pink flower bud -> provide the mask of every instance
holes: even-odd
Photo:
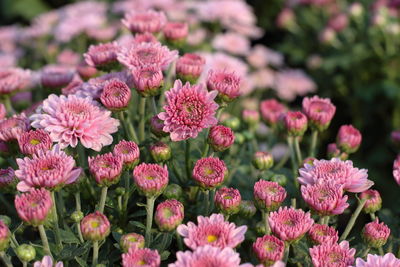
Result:
[[[189,27],[187,23],[181,22],[168,22],[165,26],[163,30],[164,35],[167,40],[170,41],[176,42],[180,42],[185,40],[189,32]]]
[[[330,143],[329,145],[328,143],[327,152],[328,158],[335,158],[340,156],[341,152],[339,148],[337,147],[336,143]]]
[[[274,162],[272,154],[268,153],[269,152],[257,151],[253,156],[252,163],[255,168],[259,170],[267,170],[271,168],[273,166]]]
[[[274,99],[269,99],[261,102],[260,107],[261,114],[263,119],[269,126],[274,127],[275,127],[281,117],[286,113],[287,109],[283,104]]]
[[[298,111],[297,112],[293,111],[288,111],[290,112],[287,112],[284,118],[284,122],[288,135],[297,137],[298,136],[303,136],[305,131],[307,130],[308,120],[307,122],[307,117],[302,113]]]
[[[243,109],[242,115],[243,121],[248,124],[250,128],[253,128],[257,126],[260,120],[260,115],[258,111],[245,109],[244,111]]]
[[[145,67],[132,70],[132,75],[134,84],[137,91],[142,97],[155,96],[159,94],[164,82],[163,74],[161,70],[157,67],[153,66],[148,66],[150,67]]]
[[[273,211],[277,209],[282,203],[285,199],[287,194],[285,189],[276,182],[272,182],[264,180],[259,180],[254,184],[254,188],[253,192],[255,201],[258,208],[262,210],[269,211]]]
[[[2,252],[6,250],[8,248],[10,240],[11,234],[9,229],[7,225],[1,220],[0,221],[0,252]]]
[[[384,224],[383,222],[379,223],[379,221],[377,217],[376,220],[365,225],[362,232],[362,236],[366,244],[371,247],[376,248],[383,247],[381,246],[385,245],[390,235],[390,231],[389,227]]]
[[[89,47],[88,52],[84,54],[85,61],[89,66],[94,67],[100,70],[106,71],[110,71],[118,65],[117,54],[120,49],[116,42],[107,43],[96,45],[92,45]]]
[[[0,169],[0,191],[5,192],[13,192],[18,181],[18,180],[15,175],[14,170],[10,167],[6,168],[8,169]]]
[[[285,246],[284,242],[276,237],[271,235],[265,235],[262,237],[257,238],[253,245],[253,250],[260,262],[266,266],[271,266],[277,261],[282,259],[284,254]]]
[[[348,18],[346,14],[344,13],[340,13],[331,17],[328,23],[328,26],[337,32],[339,32],[346,28],[348,24]]]
[[[148,248],[132,248],[126,253],[122,254],[122,267],[147,266],[145,267],[159,267],[161,262],[161,258],[157,250],[152,250]]]
[[[338,233],[336,229],[327,225],[315,224],[314,224],[310,229],[308,233],[308,237],[311,242],[316,245],[330,243],[334,244],[335,243],[339,240]]]
[[[111,153],[106,153],[108,154],[98,155],[94,157],[88,157],[89,169],[91,174],[95,179],[98,184],[104,186],[109,186],[118,182],[120,178],[122,171],[123,164],[123,160],[120,156],[115,156]]]
[[[6,119],[7,111],[4,104],[0,104],[0,120],[3,120],[5,117]]]
[[[122,19],[122,23],[133,33],[143,33],[147,32],[152,33],[156,33],[161,31],[167,22],[167,18],[163,12],[159,12],[152,10],[148,10],[144,11],[140,11],[131,13],[127,13],[124,19]]]
[[[223,187],[225,188],[220,188],[216,193],[214,198],[215,206],[223,213],[229,215],[235,214],[239,212],[241,200],[241,196],[239,190],[232,188],[227,188]]]
[[[183,81],[184,82],[188,81],[192,84],[196,83],[202,72],[205,64],[205,60],[202,56],[195,54],[190,53],[186,53],[176,61],[176,71],[177,77]]]
[[[304,113],[307,117],[311,127],[319,131],[322,131],[329,127],[329,125],[336,111],[336,107],[331,103],[330,99],[326,98],[320,98],[317,96],[310,98],[307,97],[303,99],[303,103],[302,104]]]
[[[240,96],[240,84],[241,80],[239,76],[238,76],[233,72],[229,72],[225,70],[210,70],[208,74],[207,83],[207,87],[209,91],[217,90],[218,94],[218,98],[219,102],[224,103],[228,103]]]
[[[363,208],[364,212],[367,213],[374,213],[381,209],[382,205],[382,200],[380,195],[378,191],[370,189],[365,191],[360,194],[360,199],[367,199],[367,200]]]
[[[393,164],[393,176],[398,185],[400,185],[400,156],[399,154]]]
[[[94,77],[97,73],[97,69],[89,65],[84,61],[83,60],[76,68],[76,69],[79,75],[82,79],[87,80]]]
[[[83,218],[80,224],[82,235],[85,240],[93,241],[97,241],[104,240],[110,233],[110,223],[106,216],[100,212],[96,211],[96,212],[89,214]]]
[[[150,147],[150,153],[153,158],[156,162],[163,162],[168,161],[171,157],[171,150],[170,146],[162,142],[156,142],[158,143],[154,144]]]
[[[163,132],[164,125],[164,121],[158,118],[158,115],[154,115],[150,120],[150,129],[152,133],[158,137],[163,137],[168,135],[168,133],[164,131]]]
[[[136,166],[133,172],[133,178],[137,188],[141,193],[147,197],[151,197],[158,196],[162,193],[167,185],[169,180],[168,175],[168,170],[166,166],[162,167],[156,164],[149,164],[143,163],[137,166]]]
[[[106,82],[103,88],[100,98],[102,104],[108,109],[114,111],[120,111],[125,109],[128,107],[131,97],[131,91],[127,84],[117,79],[113,79]]]
[[[340,127],[337,137],[337,144],[339,148],[343,151],[347,153],[353,153],[357,151],[361,143],[362,137],[361,133],[355,128],[351,125],[344,125]]]
[[[50,150],[52,147],[52,141],[49,134],[43,130],[41,129],[37,129],[39,130],[31,130],[27,132],[22,133],[19,137],[18,140],[20,150],[23,154],[28,155],[32,155],[38,152],[39,151],[43,151]]]
[[[161,231],[172,231],[176,229],[176,227],[182,223],[184,216],[184,207],[182,203],[174,199],[170,199],[163,202],[158,205],[155,214],[155,221]]]
[[[136,143],[131,141],[121,140],[118,144],[114,146],[113,153],[115,156],[123,158],[122,159],[123,163],[126,168],[131,170],[135,166],[139,163],[140,152],[139,148]]]
[[[120,246],[122,250],[125,254],[127,252],[132,248],[134,248],[139,249],[144,248],[145,242],[145,240],[143,236],[139,234],[135,233],[130,233],[123,235],[120,240]]]
[[[279,28],[288,29],[292,28],[295,23],[296,17],[296,16],[292,9],[287,7],[286,7],[279,13],[277,18],[276,20],[276,24]]]
[[[15,198],[15,207],[20,218],[27,223],[31,225],[36,226],[44,224],[48,217],[51,211],[53,206],[53,202],[49,191],[48,191],[43,188],[39,189],[31,189],[29,192],[18,195]]]
[[[210,131],[208,137],[208,142],[214,150],[218,152],[223,151],[231,147],[234,142],[235,138],[233,131],[229,128],[221,125],[217,125],[210,128]]]
[[[210,157],[204,158],[198,160],[195,164],[192,174],[193,178],[202,188],[209,189],[216,187],[222,184],[224,180],[228,173],[228,170],[224,162],[218,158],[214,157]]]

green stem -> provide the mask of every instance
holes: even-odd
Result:
[[[28,263],[25,261],[22,262],[23,266],[24,267],[28,267]]]
[[[57,208],[55,198],[55,192],[53,191],[52,190],[51,195],[53,203],[53,212],[54,220],[55,238],[58,249],[62,249],[62,244],[60,232],[58,219]]]
[[[13,267],[13,266],[10,260],[7,256],[4,251],[1,251],[0,253],[0,257],[5,265],[7,267]]]
[[[157,115],[158,113],[157,105],[155,99],[154,95],[151,99],[152,99],[151,103],[152,101],[152,107],[154,115]]]
[[[270,233],[269,219],[269,212],[267,211],[262,211],[263,219],[263,221],[265,225],[265,231],[266,235],[269,235]]]
[[[124,226],[126,224],[128,212],[127,213],[128,207],[128,205],[131,192],[130,191],[130,175],[128,170],[124,175],[125,189],[125,193],[123,196],[122,213],[122,217],[123,219],[122,222]]]
[[[383,256],[384,254],[383,248],[381,247],[379,247],[378,250],[380,255]]]
[[[82,144],[80,143],[79,142],[77,146],[78,158],[79,166],[83,168],[84,170],[86,165],[86,159],[87,161],[85,154],[85,150]]]
[[[148,248],[151,243],[151,231],[153,219],[154,205],[156,198],[156,197],[152,196],[154,197],[148,197],[147,200],[146,210],[147,214],[146,223],[145,239],[146,245]]]
[[[107,186],[103,186],[101,192],[101,196],[99,204],[98,210],[100,213],[104,213],[105,204],[107,195],[108,188]]]
[[[77,212],[81,211],[81,202],[80,191],[79,191],[75,193],[74,194],[76,205],[76,211],[79,211]]]
[[[315,157],[316,151],[317,142],[318,136],[318,132],[317,130],[313,130],[312,133],[310,146],[310,150],[309,153],[310,157]]]
[[[204,145],[204,148],[202,154],[202,158],[203,158],[207,157],[210,146],[207,140],[207,137]],[[207,131],[207,135],[208,137],[208,133]]]
[[[367,247],[364,252],[362,256],[362,258],[366,258],[370,250],[370,247]]]
[[[329,224],[330,216],[324,216],[323,219],[323,224],[328,225]]]
[[[299,184],[297,180],[296,173],[297,175],[297,169],[295,153],[293,145],[293,137],[287,137],[287,141],[290,153],[291,162],[293,175],[294,181],[296,188],[299,188]]]
[[[120,194],[117,198],[118,205],[118,209],[121,214],[123,212],[122,201],[122,197]]]
[[[208,216],[209,212],[210,203],[209,194],[209,190],[204,190],[204,194],[205,208],[205,216]]]
[[[10,116],[14,115],[16,113],[13,107],[12,108],[11,97],[8,95],[7,94],[4,98],[4,104],[7,111],[7,114]]]
[[[343,233],[340,238],[340,242],[341,241],[345,240],[352,229],[354,225],[356,220],[364,206],[367,200],[367,198],[365,198],[360,201],[356,209],[352,215]]]
[[[94,241],[93,244],[93,251],[92,266],[95,267],[97,265],[98,261],[99,250],[99,246],[98,241]]]
[[[138,138],[135,130],[132,124],[132,121],[129,115],[128,115],[126,123],[128,130],[127,130],[129,134],[129,138],[135,142],[138,143]]]
[[[82,244],[84,243],[84,241],[80,226],[80,223],[76,223],[76,226],[78,234],[79,239]]]
[[[285,243],[284,257],[283,260],[285,263],[286,264],[287,264],[290,250],[290,245],[289,243]]]
[[[298,166],[301,166],[302,164],[303,159],[302,156],[299,143],[299,137],[295,137],[294,140],[295,149],[298,162]]]
[[[178,245],[178,247],[179,251],[183,251],[183,246],[182,239],[178,232],[176,230],[175,232]]]
[[[146,98],[142,97],[141,96],[139,103],[139,114],[140,118],[139,129],[139,141],[142,142],[144,141],[145,137],[145,116],[146,102]]]
[[[370,213],[370,217],[372,221],[375,221],[376,218],[375,213]]]
[[[291,205],[295,210],[296,206],[296,198],[292,198],[291,201]]]
[[[188,138],[185,143],[185,158],[186,174],[187,178],[185,179],[190,179],[191,177],[191,171],[190,154],[190,141]]]
[[[47,237],[45,230],[43,225],[39,225],[38,228],[42,242],[45,254],[50,256],[53,257],[51,253]]]

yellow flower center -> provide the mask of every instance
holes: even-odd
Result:
[[[217,239],[218,241],[218,237],[214,235],[208,235],[207,237],[207,241],[208,243],[212,243],[216,241]]]
[[[35,145],[40,144],[40,140],[35,139],[31,139],[30,142],[31,145]]]
[[[100,224],[98,221],[92,221],[91,223],[91,227],[94,228],[98,228]]]

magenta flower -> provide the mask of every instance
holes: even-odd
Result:
[[[114,146],[113,153],[116,156],[122,157],[123,163],[128,169],[131,169],[139,162],[140,152],[139,148],[136,143],[131,141],[121,140],[118,144]]]
[[[6,250],[8,248],[11,235],[10,231],[8,227],[3,221],[4,220],[0,220],[0,252],[2,252]]]
[[[234,142],[235,138],[234,132],[228,127],[222,125],[218,125],[210,128],[210,131],[208,137],[208,141],[212,148],[216,151],[223,151],[231,147]]]
[[[161,231],[174,231],[177,226],[181,224],[184,218],[184,207],[182,203],[174,199],[170,199],[163,202],[158,205],[155,214],[155,221]]]
[[[218,92],[218,99],[222,102],[230,102],[240,96],[240,84],[241,80],[239,76],[238,76],[233,72],[229,72],[225,70],[210,70],[208,74],[207,81],[207,87],[209,91],[214,91],[214,90]]]
[[[361,143],[362,137],[361,133],[355,128],[351,125],[344,125],[340,127],[337,137],[337,144],[341,150],[342,150],[347,153],[353,153],[357,151]]]
[[[10,167],[9,167],[5,169],[0,169],[0,191],[4,191],[6,192],[13,191],[15,190],[15,186],[18,181],[16,178],[14,170]]]
[[[367,260],[365,261],[361,258],[357,258],[356,261],[355,267],[395,267],[400,266],[400,259],[396,258],[392,253],[388,253],[382,256],[378,255],[367,254]]]
[[[31,157],[25,157],[24,159],[16,159],[19,169],[15,171],[15,174],[20,180],[17,186],[17,190],[24,192],[28,191],[32,188],[39,187],[44,187],[50,190],[55,190],[67,184],[70,184],[76,181],[81,173],[81,168],[75,168],[75,162],[71,155],[69,156],[56,145],[53,150],[39,151]]]
[[[335,113],[336,108],[331,102],[329,98],[320,98],[317,96],[313,96],[312,98],[304,97],[302,104],[304,113],[307,117],[312,127],[314,127],[320,131],[325,130],[329,125]]]
[[[213,188],[222,184],[225,178],[228,173],[228,170],[224,162],[218,158],[214,157],[209,157],[207,158],[202,158],[197,161],[193,169],[192,176],[195,181],[200,184],[201,187],[208,189]]]
[[[308,164],[304,164],[304,167],[299,170],[300,176],[298,179],[300,183],[304,185],[317,183],[318,180],[326,181],[331,180],[338,184],[342,185],[344,190],[346,191],[358,193],[358,192],[362,192],[370,188],[374,183],[368,179],[367,169],[360,169],[353,167],[353,164],[351,160],[343,161],[337,158],[334,158],[330,160],[315,160],[312,165]]]
[[[101,103],[108,109],[114,111],[119,111],[127,108],[129,104],[131,97],[131,91],[126,83],[117,79],[111,79],[104,84],[103,90],[100,97]]]
[[[186,53],[177,60],[176,65],[176,73],[179,78],[185,81],[188,81],[192,83],[192,84],[195,83],[202,73],[204,68],[205,63],[205,59],[201,56],[196,54],[190,53]]]
[[[338,233],[336,229],[327,225],[315,224],[313,224],[308,233],[308,237],[313,244],[317,245],[329,243],[335,243],[339,240]]]
[[[286,207],[282,208],[281,206],[278,211],[272,212],[269,217],[269,222],[272,232],[282,240],[284,241],[291,242],[296,241],[302,238],[305,233],[310,229],[314,222],[309,212],[307,213],[300,209],[295,209],[291,207],[290,208]]]
[[[22,113],[23,114],[15,115],[11,118],[5,119],[0,121],[0,141],[8,142],[10,141],[17,140],[20,135],[25,132],[29,130],[30,126],[29,123],[29,119]]]
[[[107,217],[103,214],[97,211],[96,212],[89,214],[83,218],[80,224],[82,235],[85,240],[94,241],[104,240],[110,233],[110,223]]]
[[[54,265],[53,262],[52,257],[47,255],[43,257],[41,261],[36,261],[33,265],[33,267],[62,267],[64,266],[62,262],[56,262]]]
[[[107,154],[98,155],[94,157],[89,157],[88,159],[89,169],[91,174],[95,179],[98,184],[104,186],[109,186],[118,182],[122,172],[123,160],[120,156],[116,156],[111,153],[105,153]]]
[[[157,196],[161,194],[164,190],[167,185],[169,180],[168,175],[168,171],[167,166],[162,167],[157,164],[151,164],[143,163],[137,166],[136,166],[133,172],[133,178],[137,188],[144,195],[148,197]]]
[[[70,68],[64,66],[58,65],[49,65],[42,70],[41,77],[41,85],[46,88],[50,88],[59,89],[63,87],[68,85],[73,79],[75,74]]]
[[[303,136],[304,133],[307,129],[308,123],[307,117],[302,113],[298,111],[288,111],[285,116],[284,118],[284,122],[288,135],[297,137],[298,136]]]
[[[27,132],[22,133],[19,137],[18,140],[19,147],[21,152],[26,155],[32,155],[38,152],[39,151],[43,151],[50,150],[52,147],[52,141],[49,134],[43,130],[39,129],[40,130],[31,130]]]
[[[156,43],[142,43],[132,46],[128,48],[122,48],[118,54],[118,60],[124,65],[130,69],[140,68],[153,66],[159,68],[163,70],[167,69],[168,65],[178,58],[178,51],[174,50],[170,51],[167,46],[163,46],[158,42]]]
[[[118,131],[119,121],[111,117],[111,112],[100,107],[93,101],[89,98],[80,98],[74,95],[64,96],[57,96],[53,94],[46,99],[41,107],[42,113],[31,115],[32,126],[36,128],[40,128],[50,133],[50,136],[54,142],[58,142],[62,148],[69,146],[76,147],[79,140],[84,147],[92,149],[99,152],[103,146],[110,145],[113,140],[112,133]]]
[[[89,46],[88,52],[84,54],[85,61],[88,65],[96,68],[108,70],[118,63],[117,58],[117,54],[120,48],[116,42],[107,43]]]
[[[214,200],[215,205],[222,213],[230,215],[238,213],[240,208],[241,200],[241,196],[239,190],[238,190],[234,188],[229,188],[223,187],[225,188],[221,188],[216,192]]]
[[[164,35],[167,40],[172,41],[182,41],[188,36],[189,30],[189,26],[187,23],[183,22],[168,22],[165,26],[163,30]]]
[[[378,218],[376,218],[375,221],[369,223],[365,225],[362,232],[362,236],[367,245],[371,247],[377,248],[381,247],[386,244],[387,241],[390,235],[390,228],[382,222],[380,224]]]
[[[363,208],[364,212],[369,213],[374,213],[382,208],[382,199],[378,191],[370,189],[365,191],[360,194],[360,199],[367,199]]]
[[[48,191],[43,188],[39,189],[32,189],[28,192],[20,195],[16,195],[14,204],[18,214],[21,219],[25,222],[31,225],[36,226],[43,224],[47,219],[51,211],[53,206],[53,202],[49,191]]]
[[[354,256],[357,250],[349,248],[349,244],[347,241],[343,241],[339,244],[335,243],[324,243],[309,249],[312,260],[313,266],[318,267],[326,267],[327,265],[331,267],[346,267],[351,266],[354,262]]]
[[[191,86],[188,82],[183,86],[181,80],[176,80],[173,87],[169,91],[165,92],[167,103],[164,107],[165,112],[162,112],[157,116],[164,121],[164,126],[163,130],[170,133],[170,137],[172,141],[181,141],[190,138],[196,138],[203,129],[213,126],[217,124],[217,120],[215,116],[218,106],[213,99],[217,96],[217,91],[208,92],[200,85],[195,85]]]
[[[137,12],[127,13],[124,19],[122,19],[122,23],[133,33],[143,33],[147,32],[152,33],[156,33],[161,31],[167,22],[167,18],[163,12],[159,12],[152,10],[145,11],[141,11]]]
[[[321,216],[334,215],[342,214],[349,205],[347,202],[348,196],[343,196],[343,189],[342,185],[337,184],[333,181],[326,181],[318,180],[318,182],[312,185],[301,185],[301,193],[304,200],[310,207],[310,208]]]
[[[136,247],[129,249],[128,253],[126,253],[122,254],[122,266],[125,267],[138,267],[142,266],[151,267],[159,267],[161,262],[161,259],[159,254],[157,250],[152,250],[148,248],[134,248]]]
[[[276,262],[282,259],[283,257],[285,247],[285,243],[281,240],[271,235],[265,235],[262,237],[257,238],[255,242],[253,244],[253,250],[255,253],[260,262],[264,264],[266,266],[270,266],[274,264]]]
[[[393,164],[393,176],[396,182],[400,185],[400,156],[399,154]],[[0,133],[1,135],[1,131],[0,129]],[[0,134],[0,138],[1,140],[1,136]]]
[[[221,248],[208,245],[204,245],[206,246],[199,247],[192,252],[188,251],[183,252],[181,251],[177,252],[176,256],[177,260],[176,262],[168,265],[168,267],[194,267],[207,266],[230,267],[249,267],[253,265],[247,264],[240,264],[240,258],[239,254],[229,247]]]
[[[154,96],[159,94],[164,82],[164,78],[161,69],[157,66],[145,66],[132,70],[132,76],[136,91],[143,97]]]
[[[285,199],[287,194],[285,189],[276,182],[274,182],[263,180],[258,180],[254,185],[254,197],[257,205],[260,209],[268,211],[273,211],[277,209]]]
[[[263,119],[268,125],[273,127],[274,126],[278,123],[279,119],[286,113],[287,109],[286,107],[275,99],[269,99],[261,102],[260,107],[261,115]]]
[[[137,249],[144,248],[145,243],[145,239],[142,235],[135,233],[129,233],[124,235],[123,235],[120,240],[120,246],[125,254],[127,252],[132,248],[136,248]]]
[[[178,226],[177,231],[184,239],[184,243],[193,250],[203,246],[208,245],[222,249],[227,247],[234,248],[238,246],[244,239],[245,232],[247,231],[247,226],[236,227],[235,223],[230,223],[224,220],[223,214],[213,214],[209,217],[198,216],[197,219],[198,224],[197,225],[189,221],[187,225],[182,224]]]
[[[32,80],[31,73],[30,71],[21,69],[19,68],[6,68],[1,70],[0,71],[0,95],[6,95],[19,90],[26,88]]]

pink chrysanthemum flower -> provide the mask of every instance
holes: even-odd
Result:
[[[11,235],[10,231],[8,227],[3,221],[4,220],[0,220],[0,252],[2,252],[6,250],[8,248]]]
[[[36,226],[43,224],[46,220],[53,207],[53,202],[49,191],[48,191],[43,188],[39,189],[33,189],[26,193],[20,195],[16,195],[15,200],[15,207],[20,218],[27,223]]]
[[[151,96],[155,96],[159,94],[162,86],[163,86],[164,79],[163,74],[161,70],[158,66],[144,66],[146,67],[141,67],[133,70],[132,73],[133,82],[137,91],[141,96],[146,97]]]
[[[307,129],[308,123],[307,117],[301,112],[297,111],[288,111],[284,117],[284,122],[287,132],[289,136],[302,136]]]
[[[84,147],[92,149],[99,152],[103,146],[110,145],[113,140],[112,133],[118,131],[119,121],[111,117],[111,112],[101,108],[95,102],[88,98],[81,98],[74,95],[64,96],[57,96],[53,94],[48,97],[43,103],[42,108],[42,113],[31,115],[32,126],[36,128],[41,128],[49,132],[51,137],[54,142],[58,142],[62,148],[69,146],[76,147],[79,140]]]
[[[113,67],[118,63],[117,58],[117,54],[120,48],[116,42],[111,42],[103,44],[95,45],[91,45],[88,50],[88,52],[84,54],[85,62],[90,66],[101,69],[108,70]]]
[[[43,130],[39,129],[40,130],[31,130],[27,132],[22,133],[19,137],[18,140],[20,150],[23,154],[28,155],[32,155],[38,152],[39,151],[43,151],[50,150],[52,147],[52,141],[49,134]]]
[[[176,80],[173,87],[169,91],[165,92],[167,103],[164,107],[165,112],[162,112],[157,116],[164,121],[164,131],[170,133],[170,137],[172,141],[181,141],[190,138],[196,138],[203,129],[213,126],[217,124],[217,120],[215,116],[218,106],[213,99],[217,96],[217,91],[208,92],[200,85],[195,85],[191,86],[188,82],[183,86],[181,80]]]
[[[42,70],[41,77],[41,85],[46,88],[50,88],[59,89],[68,85],[73,79],[75,74],[74,73],[71,69],[64,66],[52,65],[46,67]]]
[[[362,236],[367,245],[371,247],[377,248],[381,247],[386,244],[387,241],[390,235],[390,228],[382,222],[380,224],[378,218],[376,218],[375,221],[369,223],[365,225],[362,232]]]
[[[47,255],[43,257],[41,261],[36,261],[33,265],[33,267],[64,267],[63,262],[57,262],[54,264],[53,265],[53,261],[51,257]]]
[[[0,70],[0,95],[4,95],[9,94],[18,90],[20,90],[26,87],[31,81],[31,75],[30,71],[25,70],[18,68],[8,68]]]
[[[238,190],[234,188],[227,188],[223,187],[225,188],[221,188],[216,192],[214,200],[215,206],[223,213],[228,215],[235,214],[239,212],[241,200],[241,196],[239,190]]]
[[[374,213],[382,208],[382,199],[378,191],[370,189],[365,191],[360,194],[360,199],[367,199],[363,208],[364,212],[367,213]]]
[[[253,244],[253,250],[260,262],[264,264],[264,266],[270,266],[272,265],[283,258],[284,251],[285,249],[285,245],[283,241],[271,235],[265,235],[262,237],[257,238],[255,242]]]
[[[15,174],[20,180],[17,186],[17,190],[24,192],[28,191],[32,188],[39,187],[44,187],[50,190],[55,190],[67,184],[71,184],[77,180],[81,172],[81,168],[75,168],[75,162],[71,155],[69,156],[56,145],[53,150],[39,151],[31,157],[24,157],[26,158],[16,160],[19,167],[19,169],[15,171]]]
[[[247,226],[236,227],[235,223],[230,223],[224,220],[223,214],[213,214],[209,217],[198,216],[197,219],[198,225],[196,225],[192,222],[190,222],[186,225],[183,224],[177,227],[177,231],[184,239],[184,243],[193,250],[199,247],[207,245],[218,247],[222,249],[227,247],[234,248],[238,246],[244,239],[245,232],[247,231]]]
[[[137,166],[136,166],[133,172],[133,178],[137,188],[144,195],[148,197],[157,196],[161,194],[167,185],[169,180],[167,166],[162,167],[157,164],[151,164],[143,163]]]
[[[299,95],[304,95],[310,92],[314,92],[316,89],[316,85],[312,79],[305,74],[302,70],[296,69],[287,69],[277,72],[275,79],[275,83],[273,88],[277,91],[278,96],[282,99],[289,101],[293,100]]]
[[[4,104],[0,103],[0,120],[1,120],[5,119],[7,115],[7,111]]]
[[[141,33],[135,34],[134,38],[133,36],[132,44],[134,45],[142,43],[156,43],[158,42],[157,38],[151,33],[147,32],[145,33]]]
[[[18,181],[16,178],[14,170],[10,167],[9,167],[5,169],[0,169],[0,191],[4,191],[7,192],[15,190],[15,186]]]
[[[258,180],[254,185],[254,197],[257,205],[260,209],[268,211],[273,211],[277,209],[285,199],[287,194],[285,189],[276,182],[274,182],[263,180]]]
[[[228,174],[228,170],[223,160],[215,157],[209,157],[207,158],[202,158],[197,161],[193,169],[192,176],[195,181],[200,184],[201,187],[208,189],[213,188],[220,185],[224,180],[227,174]]]
[[[108,109],[115,111],[119,111],[124,109],[128,107],[131,97],[131,91],[126,83],[117,79],[112,79],[104,83],[103,90],[100,97],[101,103]]]
[[[157,250],[152,250],[148,248],[132,248],[126,253],[122,254],[122,266],[125,267],[138,267],[142,266],[151,267],[159,267],[161,262],[161,258]]]
[[[157,207],[155,214],[155,221],[161,231],[173,231],[176,227],[182,223],[184,216],[184,207],[182,203],[174,199],[170,199],[160,203]]]
[[[240,84],[241,80],[239,76],[238,76],[233,72],[229,72],[225,70],[210,70],[208,74],[207,83],[207,87],[209,91],[214,91],[214,90],[218,92],[218,99],[223,102],[230,102],[240,96]]]
[[[185,39],[188,35],[189,31],[189,27],[187,23],[183,22],[168,22],[165,26],[163,30],[164,35],[167,40],[174,41],[181,41]]]
[[[311,242],[316,245],[324,244],[329,243],[335,243],[339,240],[338,233],[336,229],[327,225],[315,224],[313,224],[308,233],[308,237]]]
[[[341,150],[342,150],[347,153],[352,153],[356,152],[360,145],[362,140],[362,136],[360,132],[355,128],[351,125],[344,125],[340,127],[337,137],[337,144]]]
[[[244,122],[248,124],[251,128],[253,128],[257,126],[260,120],[260,115],[258,111],[256,110],[248,109],[244,109],[242,112],[242,117]]]
[[[148,66],[152,66],[160,68],[163,70],[167,69],[168,65],[175,60],[178,56],[178,51],[174,50],[170,51],[167,46],[163,46],[158,42],[156,43],[142,43],[132,46],[129,48],[122,48],[118,55],[118,60],[123,64],[130,69],[141,68]]]
[[[282,240],[285,241],[292,242],[301,239],[306,232],[310,229],[314,222],[309,212],[304,212],[303,210],[285,207],[284,208],[280,207],[279,210],[271,213],[269,218],[269,222],[272,232]]]
[[[177,60],[176,65],[176,71],[177,77],[183,80],[184,81],[188,81],[193,84],[194,83],[195,83],[202,73],[204,68],[205,63],[205,59],[201,56],[196,54],[190,53],[186,53]]]
[[[396,182],[400,185],[400,156],[399,154],[393,164],[393,176]],[[1,136],[0,134],[0,138],[1,140]],[[1,134],[1,129],[0,132]]]
[[[351,266],[354,262],[354,256],[357,250],[353,249],[350,249],[348,241],[343,241],[339,244],[335,243],[334,244],[330,243],[324,243],[309,249],[312,260],[313,266],[318,267],[327,267],[325,266],[334,267],[346,267]]]
[[[248,267],[253,266],[248,264],[240,264],[240,258],[239,254],[229,247],[222,248],[205,245],[206,246],[199,247],[195,250],[193,252],[189,251],[184,252],[180,251],[176,253],[177,260],[176,262],[168,265],[168,267],[194,267],[207,266],[230,267]]]
[[[368,179],[367,169],[360,169],[353,167],[353,164],[351,160],[343,161],[337,158],[334,158],[330,160],[315,160],[312,165],[310,164],[304,164],[304,167],[299,170],[300,176],[298,179],[300,183],[304,185],[309,184],[315,184],[319,180],[327,181],[331,180],[338,184],[342,185],[344,190],[346,191],[358,193],[358,192],[362,192],[370,188],[374,183]]]
[[[270,153],[263,151],[256,151],[253,156],[252,163],[255,168],[259,170],[265,170],[270,169],[273,165],[274,164],[273,155]]]
[[[92,78],[98,73],[97,69],[93,67],[88,65],[86,62],[87,61],[82,61],[76,68],[77,73],[78,73],[81,78],[86,80]]]
[[[110,223],[107,217],[103,214],[97,211],[96,212],[89,214],[83,218],[81,222],[80,221],[80,226],[82,233],[82,235],[85,240],[94,241],[104,240],[110,233]]]
[[[242,56],[248,54],[248,53],[250,49],[250,40],[241,34],[234,32],[227,32],[225,33],[221,33],[216,35],[215,37],[212,41],[212,46],[217,50],[222,50],[234,55],[238,55]]]
[[[286,113],[287,109],[286,107],[275,99],[269,99],[261,102],[260,107],[261,115],[264,121],[270,126],[275,126],[278,122],[281,117]]]
[[[152,10],[146,10],[148,11],[135,12],[131,13],[127,13],[124,19],[122,19],[122,23],[133,33],[146,33],[144,32],[156,33],[161,31],[167,22],[167,18],[163,12],[159,12]]]
[[[131,169],[139,162],[140,152],[139,148],[136,143],[131,141],[121,140],[118,144],[114,146],[113,153],[116,156],[122,157],[123,163],[128,169]]]
[[[232,130],[228,127],[222,125],[218,125],[210,128],[210,131],[208,137],[208,141],[212,148],[216,151],[223,151],[231,147],[234,142],[235,138],[235,136]]]
[[[301,193],[304,200],[310,207],[314,211],[320,215],[325,216],[342,214],[349,205],[347,202],[348,196],[343,196],[343,189],[342,185],[337,184],[333,181],[325,181],[319,180],[318,182],[312,185],[301,185]]]
[[[396,258],[392,253],[388,253],[382,256],[380,255],[376,255],[368,254],[367,256],[367,260],[365,261],[361,258],[357,258],[356,261],[355,267],[395,267],[400,266],[400,259]]]
[[[91,174],[95,179],[98,184],[104,186],[109,186],[118,182],[122,171],[123,164],[123,160],[120,156],[116,156],[111,153],[105,153],[107,154],[98,155],[94,157],[89,157],[88,159],[89,169]]]
[[[135,233],[129,233],[124,235],[123,235],[120,240],[120,246],[125,254],[127,252],[132,248],[136,248],[137,249],[144,248],[145,243],[145,239],[142,235]]]
[[[8,142],[10,141],[17,140],[20,135],[25,132],[29,130],[30,126],[29,123],[29,119],[24,115],[26,114],[19,114],[21,115],[16,115],[10,118],[6,119],[0,121],[0,141]]]
[[[302,104],[304,113],[307,117],[312,127],[313,127],[321,131],[325,130],[329,125],[336,111],[336,107],[331,103],[330,99],[326,98],[320,98],[317,96],[313,96],[312,98],[306,97],[303,100]]]

